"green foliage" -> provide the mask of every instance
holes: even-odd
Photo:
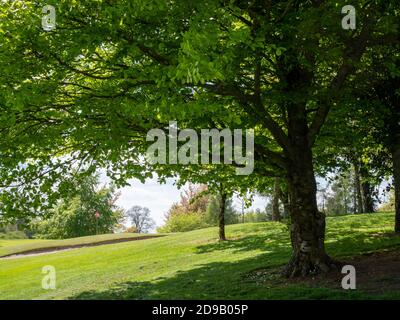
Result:
[[[187,189],[181,194],[181,198],[179,202],[173,204],[166,215],[166,221],[164,226],[157,229],[160,232],[180,232],[193,230],[218,225],[218,218],[220,210],[220,195],[212,195],[208,189],[208,186],[202,185],[197,186],[193,185],[189,185]],[[236,213],[232,203],[232,199],[229,198],[226,202],[225,213],[225,224],[233,224],[238,222]]]
[[[308,126],[316,120],[315,130],[324,122],[324,114],[330,109],[323,104],[334,95],[357,64],[360,53],[347,58],[348,52],[353,52],[363,30],[370,28],[368,45],[379,43],[383,35],[397,35],[396,4],[361,3],[357,18],[359,28],[354,32],[345,32],[340,27],[341,16],[338,1],[319,2],[315,7],[309,1],[292,5],[292,1],[274,2],[267,8],[252,2],[204,1],[121,1],[112,4],[106,1],[84,2],[61,0],[53,3],[57,9],[57,28],[49,33],[41,29],[41,7],[46,1],[29,1],[27,5],[11,8],[11,1],[6,2],[0,12],[2,43],[0,54],[0,117],[1,143],[0,180],[5,187],[0,198],[7,218],[40,215],[43,208],[60,198],[67,188],[70,169],[75,163],[89,175],[96,166],[104,167],[120,186],[133,176],[142,180],[156,172],[162,177],[181,174],[183,181],[206,179],[231,185],[228,189],[255,187],[261,178],[273,174],[281,175],[288,146],[288,111],[300,106],[306,108],[302,113]],[[232,167],[211,165],[187,166],[150,166],[139,161],[148,146],[145,136],[150,128],[164,128],[170,120],[177,120],[181,128],[199,129],[208,127],[253,129],[256,137],[255,142],[257,152],[255,174],[251,179],[234,179]],[[299,83],[290,83],[292,71],[299,72]],[[376,25],[377,16],[384,16],[384,27]],[[341,74],[340,83],[336,82],[336,74]]]
[[[383,212],[391,212],[395,211],[395,195],[393,190],[391,190],[389,195],[389,199],[378,208],[378,211]]]
[[[353,178],[350,174],[350,172],[344,172],[344,173],[336,175],[332,182],[330,186],[331,192],[326,198],[325,209],[327,215],[333,215],[346,214],[354,211],[354,181],[351,179]]]
[[[27,239],[27,235],[22,231],[12,231],[8,232],[0,232],[0,239]]]
[[[203,228],[210,226],[209,222],[206,218],[206,211],[210,200],[210,196],[205,185],[194,185],[190,184],[187,189],[183,191],[179,202],[172,205],[165,217],[165,224],[163,227],[156,229],[160,232],[180,232]]]
[[[98,176],[86,178],[80,185],[75,186],[80,189],[75,191],[73,197],[66,201],[63,201],[49,212],[49,217],[33,222],[31,227],[36,237],[52,239],[61,239],[85,236],[99,234],[111,233],[116,225],[122,217],[122,211],[115,206],[115,202],[117,198],[113,189],[104,187],[98,188]]]
[[[207,222],[203,214],[195,213],[187,213],[183,214],[172,215],[166,222],[165,225],[156,230],[161,233],[182,232],[205,228],[211,226]]]
[[[264,192],[265,177],[286,175],[293,184],[290,189],[294,208],[309,210],[304,221],[313,222],[315,195],[308,191],[309,197],[292,198],[302,194],[302,177],[312,184],[314,178],[313,163],[322,171],[337,161],[337,157],[327,156],[324,150],[337,151],[334,139],[319,139],[329,116],[342,121],[341,115],[351,108],[341,100],[351,93],[355,81],[359,76],[368,91],[380,72],[365,75],[365,71],[376,65],[380,67],[387,56],[398,55],[398,47],[387,50],[398,39],[399,1],[359,1],[357,9],[357,30],[342,30],[340,8],[346,1],[270,1],[267,7],[260,1],[166,1],[162,0],[118,1],[79,1],[61,0],[54,3],[57,7],[57,28],[50,33],[40,29],[40,10],[45,1],[29,1],[14,8],[9,0],[0,9],[0,31],[2,38],[0,49],[0,177],[1,184],[0,203],[1,219],[10,221],[22,217],[37,217],[68,193],[72,168],[79,168],[83,175],[90,175],[98,167],[106,169],[109,176],[121,187],[131,176],[143,180],[156,173],[162,178],[180,176],[182,182],[208,183],[210,192],[231,195],[254,187]],[[177,121],[182,129],[191,128],[197,131],[208,127],[252,129],[255,134],[255,170],[251,176],[244,178],[234,177],[234,167],[223,165],[150,165],[142,156],[149,145],[145,134],[152,128],[165,128],[171,119]],[[81,211],[77,202],[70,202],[62,209],[68,212],[79,212],[81,220],[93,223],[83,211],[94,212],[96,205]],[[335,139],[342,135],[336,127],[326,133]],[[393,66],[387,66],[394,75],[399,72]],[[338,109],[338,113],[330,113],[331,109]],[[363,117],[362,126],[367,127]]]
[[[23,227],[21,223],[16,223],[18,224],[0,226],[0,239],[24,239],[28,238],[27,232],[23,231],[22,227]]]
[[[244,222],[247,223],[265,222],[266,221],[271,220],[271,216],[264,212],[262,212],[258,210],[251,212],[245,212],[244,217]]]
[[[220,202],[221,197],[218,195],[214,196],[212,196],[209,201],[205,215],[205,218],[209,225],[214,226],[218,225],[218,220],[220,209]],[[225,206],[225,224],[227,225],[231,224],[238,223],[238,218],[237,213],[234,207],[233,206],[233,202],[231,198],[227,200]]]

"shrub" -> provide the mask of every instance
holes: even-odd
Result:
[[[0,239],[26,239],[27,237],[27,235],[22,231],[13,231],[5,233],[0,233]]]
[[[132,226],[127,228],[126,228],[124,232],[127,233],[138,233],[136,227]]]
[[[210,226],[205,220],[204,215],[197,213],[189,213],[185,214],[182,214],[170,216],[166,223],[163,227],[158,228],[157,231],[162,233],[179,232],[191,231],[192,230],[204,228]]]

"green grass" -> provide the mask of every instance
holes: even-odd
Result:
[[[69,239],[59,240],[50,240],[38,239],[32,240],[28,239],[14,240],[0,240],[0,257],[1,257],[13,254],[21,253],[33,250],[43,249],[60,248],[78,245],[86,245],[93,244],[105,241],[116,240],[137,237],[147,237],[147,235],[141,235],[129,233],[122,233],[120,234],[109,234],[92,236],[88,236]]]
[[[271,222],[265,223],[240,224],[227,227],[227,236],[231,240],[223,243],[217,242],[217,228],[210,228],[153,239],[77,249],[53,254],[15,259],[0,260],[0,299],[7,299],[252,299],[296,299],[375,298],[358,291],[348,291],[302,285],[282,280],[277,284],[255,280],[248,276],[254,270],[282,266],[290,258],[290,247],[287,227],[283,224]],[[400,246],[400,237],[387,236],[393,229],[394,215],[389,213],[380,214],[346,216],[327,218],[327,252],[338,259],[362,253]],[[53,265],[57,270],[57,290],[42,290],[41,283],[43,275],[41,271],[44,265]],[[396,291],[385,298],[400,298],[400,294]]]
[[[10,248],[16,247],[20,247],[26,245],[30,246],[31,245],[35,244],[36,243],[47,242],[50,240],[45,240],[37,239],[39,240],[23,239],[17,239],[13,240],[9,239],[5,240],[0,239],[0,257],[6,254],[9,252]]]

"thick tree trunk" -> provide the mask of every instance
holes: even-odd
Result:
[[[286,268],[285,273],[287,277],[304,276],[313,273],[327,272],[335,267],[334,261],[326,254],[324,245],[325,231],[325,215],[318,211],[316,195],[317,189],[312,160],[312,151],[305,144],[292,154],[297,158],[292,162],[288,172],[288,183],[290,207],[291,229],[291,240],[293,251],[292,257]]]
[[[396,233],[400,233],[400,133],[399,136],[399,142],[393,146],[392,151],[393,170],[393,174],[395,193],[395,231]]]
[[[361,213],[363,212],[362,203],[361,184],[360,177],[359,164],[356,160],[353,164],[354,170],[354,183],[355,191],[354,189],[356,201],[354,202],[355,213]]]
[[[225,233],[225,210],[227,197],[226,193],[222,192],[220,195],[220,202],[219,221],[219,239],[220,241],[224,241],[226,240]]]
[[[292,249],[292,256],[285,269],[285,273],[287,277],[304,276],[314,273],[327,272],[334,268],[335,264],[331,258],[326,254],[324,242],[325,234],[325,215],[318,210],[317,201],[317,188],[313,165],[312,142],[310,139],[307,114],[305,104],[301,103],[291,103],[287,108],[288,130],[288,141],[286,148],[287,159],[286,170],[288,186],[290,209],[290,230]],[[287,88],[288,92],[303,90],[305,83],[312,81],[312,75],[298,66],[292,69],[287,75]]]
[[[273,195],[272,208],[272,221],[280,221],[281,219],[281,217],[279,207],[280,187],[280,180],[279,178],[275,178]]]

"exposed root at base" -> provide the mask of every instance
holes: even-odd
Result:
[[[310,275],[325,274],[332,272],[338,272],[344,264],[333,259],[326,255],[323,259],[314,259],[302,257],[292,257],[290,261],[285,268],[283,274],[286,278],[305,277]]]

